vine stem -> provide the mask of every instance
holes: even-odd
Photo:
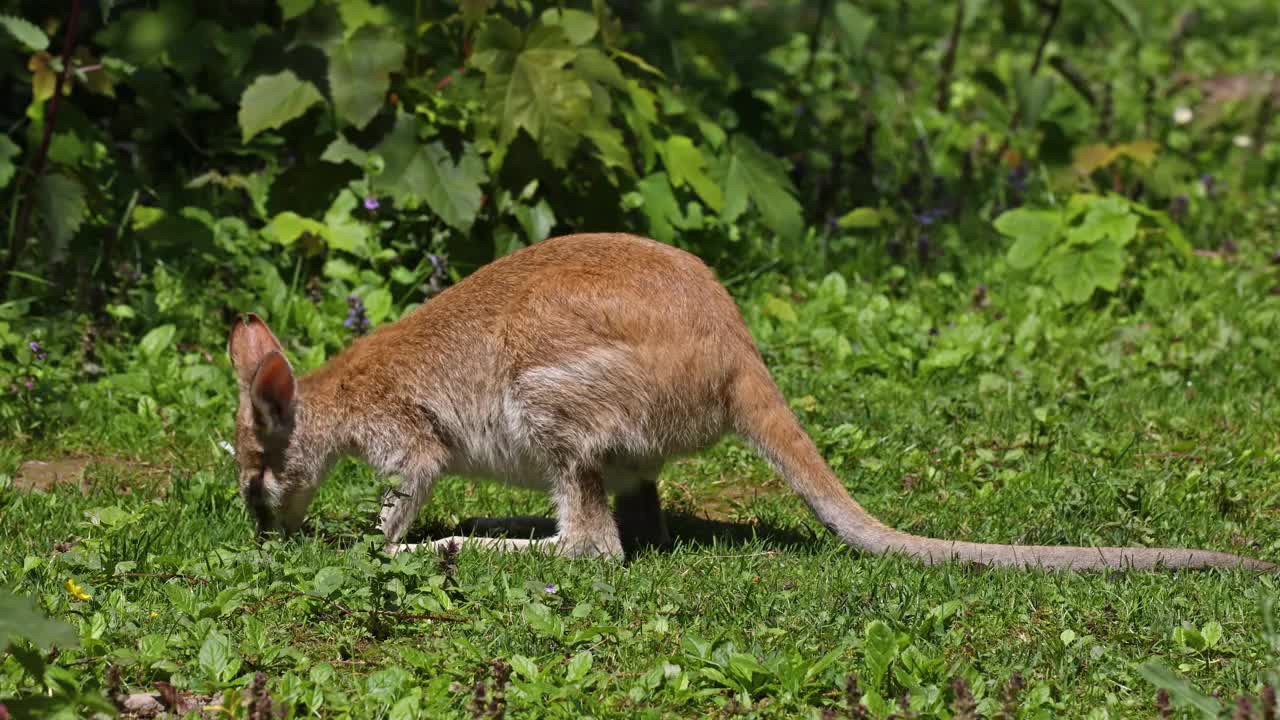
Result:
[[[33,185],[39,180],[44,171],[52,134],[56,121],[64,88],[71,69],[71,58],[76,38],[75,33],[80,14],[81,0],[71,0],[70,14],[64,35],[61,57],[62,67],[56,78],[53,96],[49,99],[48,111],[45,117],[41,143],[32,161],[30,170],[21,176],[14,193],[20,196],[28,182]],[[10,238],[9,248],[0,277],[11,278],[12,271],[16,269],[21,251],[25,248],[27,228],[32,208],[33,196],[27,193],[23,198],[15,229]]]
[[[1048,11],[1049,16],[1040,36],[1035,54],[1029,70],[1029,77],[1034,77],[1038,72],[1043,60],[1045,50],[1060,17],[1065,0],[1053,0],[1052,4],[1043,6]],[[999,147],[996,153],[997,158],[1002,157],[1009,148],[1012,136],[1019,130],[1022,120],[1022,107],[1020,103],[1010,124],[1009,133]]]
[[[950,99],[950,89],[960,37],[965,17],[965,0],[957,0],[955,14],[951,31],[941,64],[941,76],[938,89],[936,107],[939,112],[946,112]]]

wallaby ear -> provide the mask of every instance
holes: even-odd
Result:
[[[242,386],[247,386],[253,379],[264,359],[272,352],[283,353],[282,346],[268,327],[257,314],[249,313],[245,317],[237,319],[233,325],[228,340],[228,353]]]
[[[292,422],[295,406],[296,382],[292,369],[283,354],[274,351],[267,354],[260,364],[253,377],[250,392],[250,398],[259,415],[266,424],[267,434],[273,434],[286,427]]]

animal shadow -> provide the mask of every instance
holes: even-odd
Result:
[[[624,538],[624,550],[629,558],[647,553],[669,553],[674,546],[697,548],[731,548],[761,543],[779,550],[795,549],[810,545],[816,541],[812,534],[761,522],[746,522],[711,519],[680,511],[665,511],[672,545],[661,547],[638,546]],[[428,542],[432,539],[451,535],[470,536],[526,538],[548,538],[556,533],[554,517],[522,515],[502,517],[473,517],[464,519],[451,528],[437,522],[430,522],[411,530],[405,542],[414,543]]]

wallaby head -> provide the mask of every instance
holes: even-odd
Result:
[[[235,420],[235,456],[239,466],[239,489],[260,533],[274,530],[295,531],[301,524],[307,502],[298,496],[318,484],[310,463],[295,461],[300,452],[297,429],[299,397],[298,382],[278,340],[264,322],[255,313],[234,322],[228,344],[228,352],[237,376],[239,397]]]

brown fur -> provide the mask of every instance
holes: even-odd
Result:
[[[1275,565],[1224,553],[1185,549],[1049,547],[983,544],[918,537],[889,528],[861,509],[833,474],[775,386],[734,301],[700,259],[670,246],[626,234],[583,234],[553,238],[495,261],[402,318],[356,341],[322,367],[296,380],[272,331],[255,315],[234,325],[228,346],[241,386],[236,439],[242,493],[261,530],[297,530],[314,491],[338,456],[353,455],[404,481],[385,498],[380,525],[392,551],[413,547],[398,544],[441,473],[450,472],[548,488],[556,501],[558,534],[544,543],[561,554],[622,557],[622,530],[650,542],[667,542],[654,483],[665,459],[706,447],[731,430],[746,438],[775,466],[826,527],[851,546],[873,553],[900,552],[929,564],[955,559],[1015,567],[1128,568],[1234,566],[1273,571]],[[528,546],[529,540],[470,540],[508,549]],[[616,517],[608,508],[609,494],[619,497]]]

